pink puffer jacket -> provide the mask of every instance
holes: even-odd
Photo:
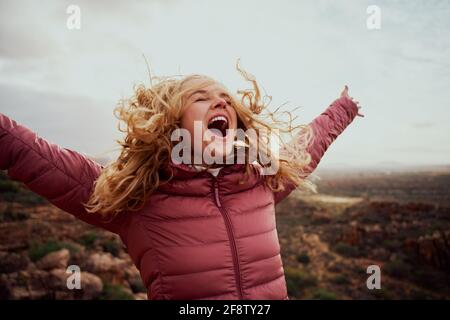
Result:
[[[111,221],[103,220],[99,215],[86,213],[81,203],[87,201],[95,181],[103,167],[79,153],[50,143],[27,128],[0,113],[0,169],[7,170],[11,178],[22,182],[34,192],[46,198],[56,206],[86,222],[106,229],[119,235],[140,272],[143,282],[147,288],[149,299],[288,299],[276,225],[274,206],[294,189],[291,185],[282,193],[272,193],[256,175],[243,184],[235,183],[243,176],[242,164],[224,167],[216,178],[208,172],[196,172],[185,166],[175,166],[175,177],[170,183],[162,187],[148,199],[143,209],[138,212],[120,214]],[[358,111],[357,107],[349,98],[339,98],[311,123],[315,134],[314,142],[311,148],[312,160],[309,173],[314,170],[326,150],[342,131],[353,121]]]

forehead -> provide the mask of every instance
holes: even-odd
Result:
[[[212,79],[208,78],[193,78],[193,79],[186,80],[185,85],[187,89],[187,95],[189,96],[198,92],[207,93],[224,93],[229,95],[229,92],[227,88],[222,84]]]

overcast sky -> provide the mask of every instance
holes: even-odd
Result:
[[[116,146],[114,140],[119,137],[112,111],[119,99],[130,95],[134,84],[149,83],[144,54],[156,75],[201,73],[212,76],[225,84],[232,91],[248,86],[235,70],[236,59],[241,58],[242,66],[254,75],[268,94],[272,95],[274,107],[287,101],[291,107],[302,106],[297,112],[300,123],[308,123],[321,113],[339,94],[345,84],[349,85],[351,95],[360,101],[365,118],[357,117],[327,152],[320,167],[400,165],[450,164],[450,3],[446,1],[241,1],[46,1],[0,0],[0,111],[31,128],[47,139],[68,148],[96,155]],[[69,30],[66,25],[69,15],[65,11],[70,4],[79,6],[81,13],[81,29]],[[381,10],[381,29],[369,30],[366,25],[369,14],[365,11],[369,5],[377,5]]]

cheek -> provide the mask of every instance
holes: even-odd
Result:
[[[181,128],[188,130],[191,136],[192,141],[194,139],[195,123],[197,121],[202,121],[204,115],[202,114],[200,106],[191,105],[184,113],[182,116],[180,123],[181,124]]]
[[[182,123],[192,122],[197,121],[203,121],[204,118],[209,108],[205,108],[203,105],[199,104],[192,104],[184,113],[182,117]]]
[[[182,116],[181,121],[181,127],[189,130],[193,127],[193,123],[195,120],[195,115],[193,111],[194,110],[193,106],[191,106],[185,110]]]

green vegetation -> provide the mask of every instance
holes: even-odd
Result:
[[[383,246],[384,247],[389,250],[395,252],[403,247],[403,245],[401,241],[394,239],[387,239],[382,242]]]
[[[306,265],[309,264],[310,260],[310,258],[307,252],[305,251],[301,252],[301,253],[297,255],[297,261],[301,263]]]
[[[385,216],[385,215],[377,213],[378,212],[366,212],[368,213],[364,213],[359,219],[360,222],[366,224],[384,224],[388,222],[388,217]]]
[[[78,239],[77,238],[77,242],[87,248],[92,248],[98,238],[98,234],[94,232],[87,232]]]
[[[350,283],[350,282],[345,275],[340,274],[331,279],[332,282],[339,285],[346,285]]]
[[[20,191],[20,188],[18,183],[14,181],[8,180],[0,180],[0,193],[16,193]]]
[[[390,300],[394,299],[394,295],[389,288],[382,288],[380,289],[376,289],[370,290],[371,295],[376,299],[383,300]]]
[[[111,240],[106,240],[102,242],[101,245],[104,251],[107,252],[111,253],[112,255],[117,257],[120,251],[121,247],[121,246],[117,241]]]
[[[0,213],[0,222],[17,221],[22,221],[28,219],[30,216],[30,214],[26,212],[22,211],[16,211],[11,208],[11,206],[7,206],[4,211]]]
[[[288,292],[290,296],[291,295],[299,297],[303,293],[305,288],[317,286],[317,280],[315,276],[307,273],[299,269],[294,268],[290,267],[286,267],[285,270],[286,279]]]
[[[134,300],[134,297],[128,292],[125,289],[122,285],[117,285],[109,283],[104,283],[102,292],[99,299],[102,300]]]
[[[111,239],[113,240],[107,239],[101,240],[98,233],[94,232],[87,232],[78,239],[77,238],[77,242],[89,249],[91,249],[97,244],[102,247],[102,249],[106,252],[111,253],[112,255],[117,257],[119,255],[121,247],[121,244],[116,241],[117,240]]]
[[[320,300],[336,300],[337,298],[336,294],[325,289],[321,288],[320,288],[316,290],[313,295],[313,299]]]
[[[419,267],[411,268],[411,275],[410,277],[414,282],[423,287],[432,290],[445,291],[449,292],[448,284],[450,283],[450,277],[442,271],[436,269],[429,266],[423,266]]]
[[[47,203],[47,200],[26,188],[22,187],[22,184],[16,181],[11,180],[4,171],[0,171],[0,201],[11,202],[17,202],[22,204],[31,206],[41,204]]]
[[[10,192],[0,193],[0,198],[5,201],[8,202],[16,202],[20,203],[24,205],[31,206],[43,204],[48,203],[46,199],[40,196],[39,195],[28,190],[20,190],[20,192]]]
[[[52,252],[58,251],[64,248],[68,249],[71,253],[75,253],[79,250],[76,247],[69,243],[54,240],[50,240],[42,244],[32,242],[28,250],[28,254],[31,260],[35,262],[42,258],[46,255]]]
[[[384,271],[389,275],[396,277],[403,278],[408,277],[408,276],[411,271],[411,267],[402,259],[396,259],[386,263],[383,268]]]
[[[339,243],[335,245],[334,250],[341,255],[347,257],[356,257],[360,255],[358,248],[342,242],[339,242]]]
[[[132,279],[131,279],[128,281],[133,292],[136,293],[141,293],[139,292],[146,293],[147,291],[141,279],[137,277]]]

